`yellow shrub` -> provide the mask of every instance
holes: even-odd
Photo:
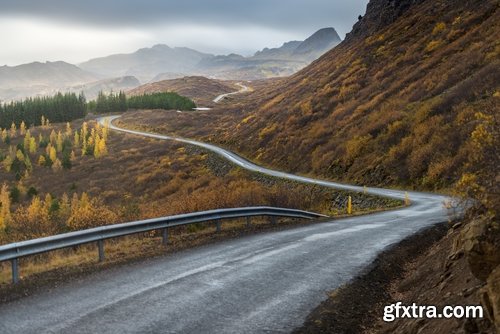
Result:
[[[269,134],[275,132],[276,128],[277,130],[277,126],[276,124],[272,124],[262,129],[259,133],[259,138],[262,139]]]
[[[431,52],[438,48],[438,47],[442,45],[442,42],[437,40],[432,40],[434,41],[429,42],[426,47],[425,50],[427,52]]]
[[[253,115],[250,115],[244,118],[241,122],[243,124],[244,124],[248,123],[251,119],[255,118],[255,115],[251,114]]]
[[[432,35],[436,35],[445,30],[446,28],[446,24],[444,22],[440,22],[436,24],[432,32]]]
[[[71,209],[71,214],[66,224],[73,230],[79,230],[99,226],[113,224],[118,222],[118,216],[96,198],[89,199],[87,195],[83,193],[80,201],[75,203],[75,198],[73,201]]]

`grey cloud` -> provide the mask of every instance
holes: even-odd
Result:
[[[342,35],[350,30],[358,15],[364,13],[367,0],[352,0],[348,1],[332,0],[186,0],[179,1],[165,0],[89,0],[83,1],[49,0],[42,1],[30,0],[18,0],[14,1],[0,0],[0,16],[15,16],[20,15],[40,17],[44,19],[104,27],[109,26],[119,26],[142,27],[161,24],[190,24],[194,23],[227,27],[246,25],[257,25],[282,30],[310,33],[315,29],[327,26],[334,26]]]

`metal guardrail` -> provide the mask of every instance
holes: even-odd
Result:
[[[210,221],[215,221],[217,232],[221,231],[221,219],[246,218],[249,226],[251,216],[272,216],[272,223],[276,224],[276,217],[304,218],[309,219],[327,217],[321,214],[293,209],[270,207],[246,207],[244,208],[220,209],[164,217],[118,224],[110,225],[35,239],[0,246],[0,262],[10,260],[12,265],[12,282],[16,284],[19,280],[18,258],[43,253],[59,249],[97,242],[98,247],[99,261],[104,261],[104,240],[117,237],[156,230],[162,230],[162,237],[164,246],[168,241],[168,228]]]

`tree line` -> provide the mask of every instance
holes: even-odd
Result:
[[[163,92],[127,97],[123,91],[118,93],[114,93],[106,94],[102,92],[99,93],[95,103],[89,103],[89,111],[94,111],[98,113],[117,112],[123,112],[129,109],[163,109],[168,110],[172,109],[181,110],[191,110],[196,107],[196,104],[190,99],[173,92]]]
[[[0,103],[0,128],[9,128],[13,123],[18,127],[23,121],[28,127],[41,125],[42,120],[42,116],[54,123],[67,122],[82,118],[89,112],[105,113],[114,112],[123,112],[129,109],[163,109],[190,110],[197,105],[190,99],[173,92],[146,94],[138,96],[127,97],[124,92],[106,94],[101,91],[95,101],[87,102],[83,93],[79,94],[71,93],[58,93],[50,97],[40,97],[28,98],[21,101],[13,101],[9,103]]]
[[[38,97],[30,98],[20,101],[15,101],[8,103],[0,104],[0,128],[9,128],[13,123],[19,126],[23,122],[28,126],[34,126],[41,125],[42,120],[42,116],[46,119],[50,119],[51,122],[66,122],[85,117],[87,108],[86,100],[83,94],[76,95],[75,93],[58,93],[51,97]]]
[[[159,93],[147,94],[129,97],[127,101],[129,109],[166,109],[187,110],[191,110],[197,106],[191,99],[180,95],[174,92],[166,92],[164,93]]]

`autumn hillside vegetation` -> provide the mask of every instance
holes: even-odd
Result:
[[[453,185],[467,170],[480,127],[493,127],[492,118],[498,118],[500,94],[500,47],[498,37],[500,33],[500,18],[497,1],[441,1],[419,1],[393,23],[382,27],[365,37],[353,36],[295,75],[271,86],[265,93],[256,92],[252,99],[259,101],[240,106],[239,119],[227,121],[231,126],[221,126],[210,139],[236,149],[250,158],[290,171],[322,175],[331,179],[344,180],[361,184],[392,185],[430,189],[438,189]],[[371,1],[378,4],[383,6],[384,1]],[[363,30],[362,19],[358,29]]]
[[[1,173],[3,182],[0,191],[0,238],[15,241],[35,236],[50,235],[60,232],[60,222],[54,222],[54,218],[51,214],[58,212],[66,216],[67,226],[71,229],[79,229],[86,218],[81,209],[87,208],[102,212],[95,212],[92,219],[104,222],[109,220],[108,210],[98,205],[95,200],[90,200],[85,192],[80,196],[75,192],[69,194],[64,192],[59,199],[53,197],[53,189],[48,189],[44,195],[34,184],[44,173],[59,174],[70,173],[74,165],[83,159],[98,159],[107,155],[108,128],[97,123],[90,127],[87,122],[83,122],[80,129],[73,130],[70,123],[53,126],[48,119],[42,116],[40,126],[28,128],[22,120],[19,130],[13,122],[9,130],[5,129],[1,130],[0,161],[3,169]],[[24,207],[17,205],[26,201],[31,201],[30,205]]]
[[[39,126],[27,127],[23,121],[20,127],[14,125],[1,131],[0,148],[0,244],[4,244],[78,230],[123,222],[212,209],[260,205],[297,208],[335,215],[345,214],[347,197],[352,195],[354,215],[401,205],[400,201],[393,201],[369,195],[347,193],[270,178],[244,171],[212,153],[184,145],[113,132],[93,120],[79,120],[69,123],[53,123],[43,116]],[[21,259],[21,272],[23,276],[53,268],[73,268],[83,263],[95,264],[95,248],[88,246]],[[158,248],[157,233],[148,233],[106,243],[116,251],[107,252],[108,260],[123,260],[150,251],[167,251],[172,248]],[[181,247],[203,241],[213,224],[208,223],[172,229],[172,242]],[[0,283],[10,281],[10,266],[6,263],[0,263]],[[164,113],[179,114],[175,111],[153,110],[153,114]],[[239,226],[237,222],[229,222],[227,226]],[[255,219],[255,226],[266,221]],[[0,285],[0,301],[3,292]]]
[[[467,270],[479,281],[470,292],[484,306],[490,321],[500,330],[500,229],[498,215],[500,204],[500,112],[500,17],[498,0],[370,0],[367,9],[345,41],[293,76],[269,82],[232,105],[209,113],[158,116],[155,121],[141,120],[141,126],[163,133],[196,138],[222,145],[256,162],[281,170],[362,185],[371,185],[447,192],[463,199],[470,206],[462,222],[454,222],[452,249],[445,249],[439,242],[436,247],[449,254],[435,280],[447,287],[450,268],[459,267],[460,259],[465,259]],[[430,288],[432,296],[440,293],[437,288]],[[463,292],[453,291],[458,297]]]

